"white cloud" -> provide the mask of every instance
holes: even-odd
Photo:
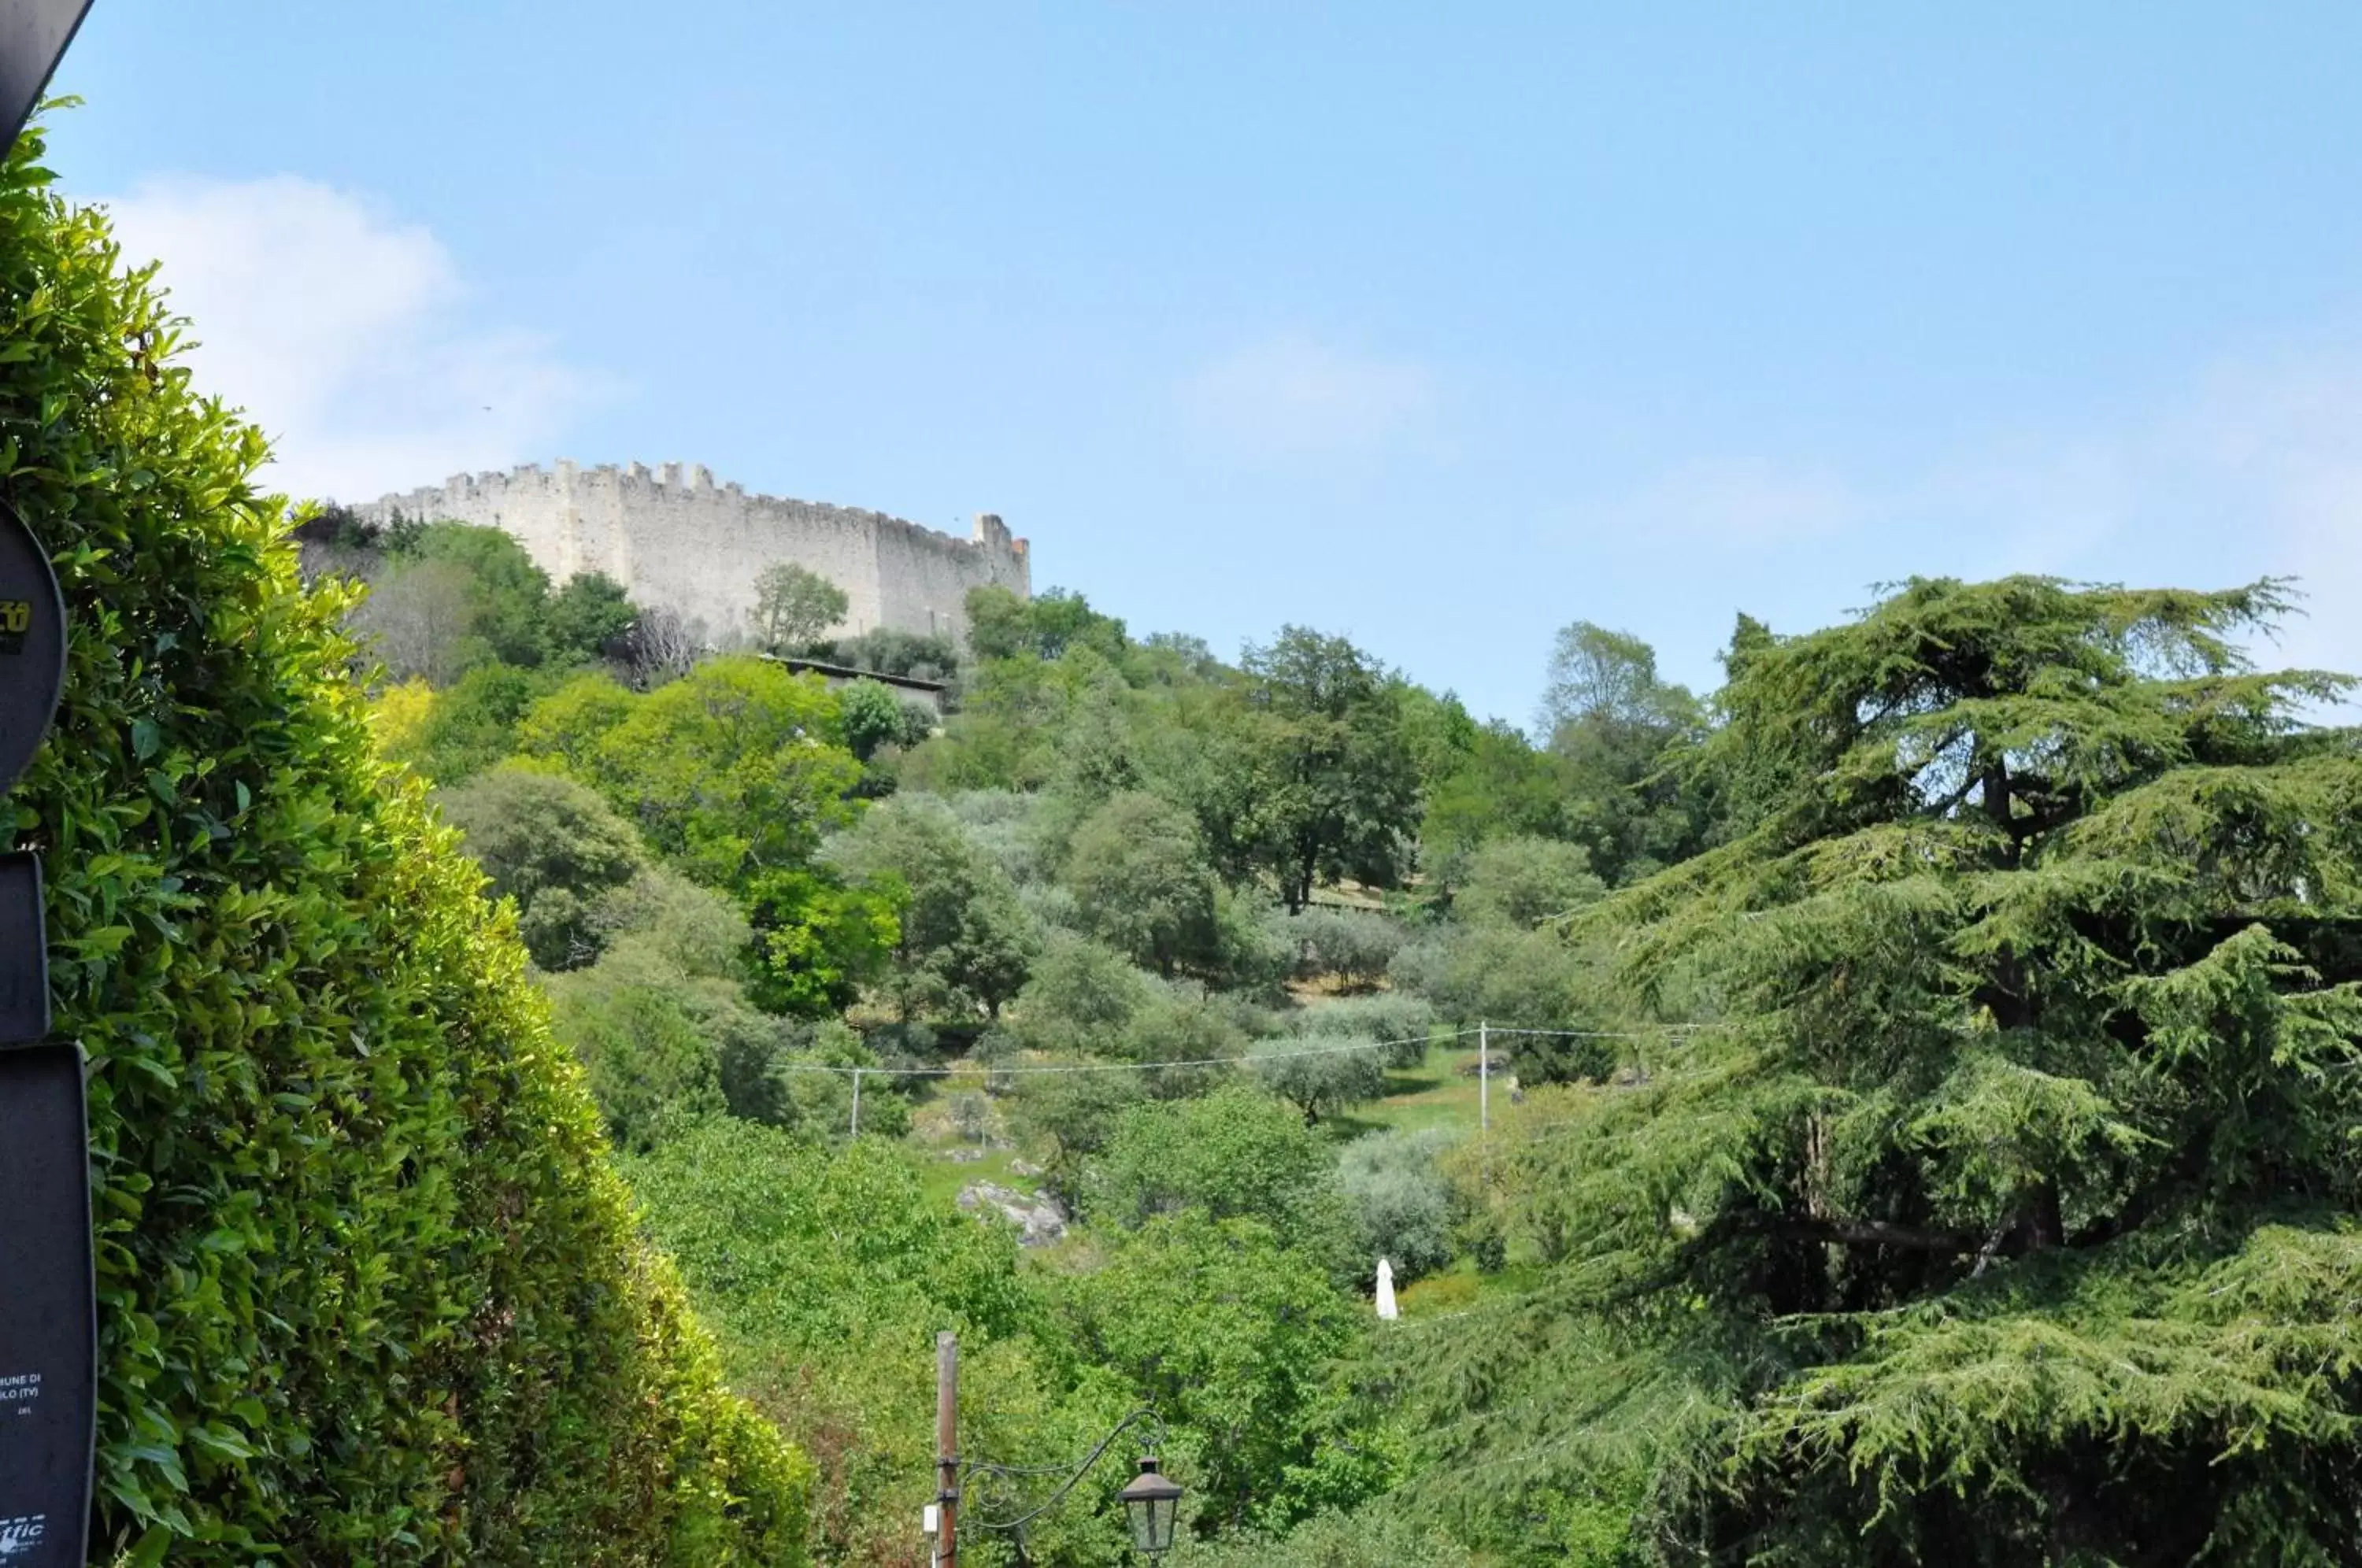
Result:
[[[449,254],[426,228],[399,224],[352,194],[294,176],[238,182],[158,178],[108,203],[127,262],[158,258],[174,311],[192,319],[190,362],[199,387],[247,410],[272,438],[275,458],[263,481],[293,493],[358,500],[443,479],[450,473],[546,457],[570,415],[598,392],[597,379],[562,361],[546,340],[514,329],[476,326],[466,314],[467,292]]]
[[[1851,484],[1834,472],[1796,469],[1760,459],[1713,459],[1689,463],[1659,479],[1628,502],[1615,508],[1617,526],[1639,536],[1674,539],[1700,538],[1741,545],[1762,545],[1799,541],[1830,535],[1861,520],[1863,502]]]
[[[1246,346],[1210,363],[1186,379],[1181,387],[1183,405],[1194,422],[1250,450],[1268,454],[1362,447],[1400,432],[1436,404],[1434,376],[1422,366],[1351,354],[1292,332]]]

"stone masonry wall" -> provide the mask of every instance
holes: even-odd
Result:
[[[879,627],[966,636],[964,597],[971,587],[992,582],[1030,597],[1030,551],[995,515],[979,515],[967,541],[882,513],[745,492],[737,483],[717,486],[703,465],[580,467],[562,460],[546,473],[537,465],[452,478],[443,486],[389,495],[352,510],[381,525],[393,514],[497,526],[513,536],[557,583],[581,571],[601,570],[624,585],[637,601],[701,621],[715,638],[745,629],[756,599],[755,580],[767,566],[789,561],[824,576],[846,592],[850,604],[839,635]]]

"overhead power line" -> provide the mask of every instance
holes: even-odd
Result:
[[[1711,1030],[1714,1025],[1679,1025],[1668,1024],[1647,1031],[1597,1031],[1530,1029],[1489,1026],[1490,1035],[1561,1038],[1632,1040],[1654,1039],[1666,1035],[1688,1035]]]
[[[995,1076],[1154,1071],[1170,1068],[1248,1065],[1297,1058],[1392,1049],[1400,1045],[1442,1043],[1478,1035],[1476,1028],[1374,1042],[1359,1041],[1326,1046],[1233,1056],[1141,1062],[1094,1062],[1004,1066],[975,1063],[929,1067],[857,1066],[807,1063],[781,1063],[774,1071],[912,1077],[948,1077],[980,1071]],[[1495,1030],[1490,1033],[1575,1038],[1642,1041],[1661,1037],[1664,1031],[1650,1032],[1593,1031]]]
[[[1380,1042],[1351,1042],[1333,1046],[1213,1058],[1181,1059],[1149,1062],[1099,1062],[1008,1066],[974,1063],[935,1067],[845,1066],[824,1064],[781,1063],[774,1070],[901,1077],[950,1077],[976,1071],[997,1076],[1140,1071],[1198,1066],[1250,1065],[1262,1062],[1388,1049],[1409,1043],[1438,1043],[1473,1034],[1475,1031],[1460,1031],[1446,1034],[1416,1036]]]

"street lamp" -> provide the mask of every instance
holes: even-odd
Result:
[[[1139,1460],[1140,1473],[1120,1494],[1129,1518],[1134,1546],[1143,1553],[1161,1554],[1173,1546],[1178,1502],[1184,1489],[1160,1472],[1158,1458],[1152,1452]]]
[[[1020,1563],[1026,1562],[1026,1528],[1062,1504],[1126,1431],[1140,1426],[1147,1430],[1137,1475],[1120,1492],[1132,1544],[1142,1553],[1159,1557],[1174,1546],[1183,1487],[1161,1472],[1159,1455],[1164,1425],[1153,1408],[1143,1407],[1131,1412],[1109,1431],[1078,1464],[1021,1468],[983,1461],[969,1461],[960,1468],[971,1476],[1000,1485],[1061,1478],[1051,1496],[1030,1509],[1004,1518],[977,1517],[966,1521],[968,1528],[1010,1535],[1015,1541]],[[938,1552],[937,1562],[949,1561]]]
[[[961,1528],[1007,1534],[1012,1539],[1020,1568],[1027,1562],[1026,1528],[1060,1506],[1126,1431],[1142,1428],[1139,1473],[1120,1492],[1133,1546],[1142,1553],[1159,1557],[1174,1545],[1182,1487],[1161,1472],[1158,1455],[1164,1435],[1164,1423],[1153,1406],[1137,1407],[1109,1430],[1078,1463],[1024,1467],[961,1457],[958,1452],[957,1335],[948,1331],[937,1334],[936,1464],[939,1484],[935,1500],[924,1508],[922,1529],[933,1540],[930,1568],[957,1568]],[[983,1492],[988,1487],[1021,1493],[1052,1483],[1056,1478],[1052,1495],[1032,1507],[1000,1518],[988,1517]],[[970,1516],[963,1506],[964,1478],[977,1482],[977,1514]]]

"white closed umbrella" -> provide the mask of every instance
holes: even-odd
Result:
[[[1378,1262],[1376,1278],[1376,1310],[1378,1318],[1383,1320],[1396,1320],[1399,1315],[1396,1297],[1391,1263],[1382,1256]]]

